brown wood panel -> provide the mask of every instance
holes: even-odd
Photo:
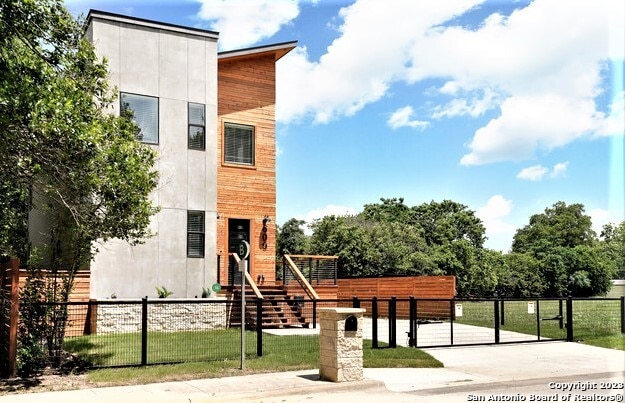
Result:
[[[217,208],[220,218],[217,225],[217,249],[221,259],[221,281],[225,282],[227,278],[227,219],[250,219],[251,250],[251,274],[254,279],[264,275],[265,283],[272,283],[275,279],[275,228],[276,208],[275,135],[275,54],[262,54],[257,56],[218,60],[218,131]],[[228,164],[223,161],[223,128],[225,123],[247,124],[254,127],[254,166]],[[267,224],[267,249],[262,248],[260,238],[263,218],[267,215],[273,220]]]
[[[338,279],[337,299],[349,299],[356,297],[363,299],[370,299],[374,297],[381,299],[387,299],[394,297],[401,299],[412,297],[419,299],[452,299],[455,295],[455,276],[421,276],[419,277],[396,277],[353,279]],[[418,318],[440,318],[449,317],[449,303],[445,301],[417,301]],[[405,302],[397,302],[397,317],[406,319],[409,315],[409,304]],[[379,314],[384,317],[388,312],[388,304],[380,303]],[[371,304],[364,302],[360,305],[370,313]]]

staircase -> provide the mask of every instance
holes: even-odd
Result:
[[[312,304],[304,304],[304,300],[288,295],[286,291],[278,286],[257,286],[264,298],[262,302],[262,328],[309,327],[312,314]],[[246,304],[246,328],[255,329],[257,324],[257,304],[248,300]],[[234,300],[240,300],[241,296],[240,286],[234,290],[233,295]],[[231,317],[231,325],[240,325],[240,314],[238,319]],[[255,295],[248,285],[246,288],[246,297]]]

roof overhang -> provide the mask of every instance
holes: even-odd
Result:
[[[297,41],[290,41],[292,42],[287,42],[269,45],[236,50],[226,51],[218,53],[218,61],[231,61],[240,59],[260,57],[270,55],[274,55],[274,60],[278,60],[295,48],[297,45]]]

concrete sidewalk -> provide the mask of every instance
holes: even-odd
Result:
[[[365,381],[349,383],[333,383],[320,381],[316,370],[277,373],[132,386],[88,389],[71,391],[1,396],[0,402],[92,403],[107,402],[187,402],[249,401],[254,402],[310,402],[334,400],[349,402],[373,402],[391,399],[395,402],[441,402],[468,401],[493,391],[522,393],[531,392],[556,394],[562,392],[549,386],[549,382],[572,383],[590,382],[597,385],[601,382],[622,382],[625,377],[625,351],[610,350],[575,343],[555,342],[525,344],[431,349],[426,351],[444,363],[446,368],[426,369],[364,369]],[[623,395],[623,389],[601,391]]]

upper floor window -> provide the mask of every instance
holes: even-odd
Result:
[[[229,163],[248,165],[254,165],[254,127],[252,126],[238,124],[226,123],[224,126],[224,162]]]
[[[205,105],[196,103],[188,103],[188,149],[205,150]]]
[[[205,227],[204,223],[205,219],[205,213],[202,211],[187,211],[187,257],[204,257],[205,251]]]
[[[155,97],[126,93],[121,93],[121,111],[131,110],[133,114],[133,120],[139,127],[138,139],[145,143],[154,144],[158,144],[159,140],[159,122],[158,118],[159,108],[159,100]]]

